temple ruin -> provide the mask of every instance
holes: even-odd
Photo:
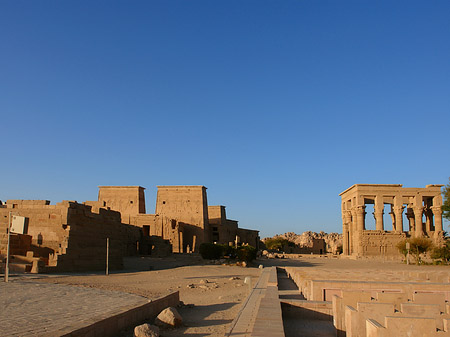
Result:
[[[238,221],[226,219],[225,206],[208,206],[205,186],[158,186],[155,214],[146,214],[144,187],[138,186],[99,186],[98,201],[88,201],[81,203],[74,201],[64,201],[51,206],[49,200],[9,200],[5,203],[0,202],[0,257],[2,261],[6,252],[9,214],[22,217],[27,221],[27,229],[23,234],[11,233],[11,255],[18,255],[14,260],[23,262],[24,271],[37,270],[42,266],[48,270],[63,271],[86,270],[97,270],[105,268],[106,250],[106,238],[110,243],[109,261],[111,269],[121,269],[123,256],[141,255],[164,256],[173,252],[178,253],[198,252],[199,245],[204,242],[213,242],[230,244],[249,244],[258,248],[259,238],[259,231],[238,228]],[[221,210],[218,216],[216,210]]]
[[[399,254],[396,245],[399,241],[411,237],[430,237],[438,246],[442,241],[443,237],[442,216],[442,207],[441,185],[428,185],[424,188],[403,188],[401,184],[355,184],[340,194],[342,201],[343,240],[343,254],[358,256],[394,256]],[[366,229],[366,209],[369,205],[374,208],[375,229]],[[388,213],[392,228],[387,228],[385,214]]]
[[[146,214],[145,205],[144,188],[139,186],[100,186],[98,202],[101,207],[106,207],[121,213],[123,223],[136,226],[142,228],[144,235],[154,235],[170,241],[173,248],[173,252],[178,253],[197,252],[200,244],[206,242],[214,242],[224,244],[248,244],[257,248],[259,243],[259,231],[239,228],[238,221],[226,219],[225,205],[208,206],[206,186],[158,186],[155,214]]]

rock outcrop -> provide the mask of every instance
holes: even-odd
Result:
[[[290,232],[283,234],[278,234],[273,237],[276,238],[282,238],[294,243],[296,247],[304,248],[309,247],[313,247],[314,240],[321,239],[325,240],[326,246],[326,250],[328,253],[339,254],[340,250],[342,247],[342,235],[337,233],[326,233],[322,231],[318,233],[309,231],[307,231],[299,235],[292,232]],[[263,238],[263,242],[270,238]]]

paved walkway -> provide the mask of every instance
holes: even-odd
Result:
[[[99,320],[122,312],[130,308],[147,303],[149,300],[143,297],[131,294],[74,286],[45,283],[41,283],[31,280],[15,280],[8,283],[0,282],[0,336],[4,337],[17,336],[23,337],[48,335],[59,336],[58,331],[64,329],[73,328],[73,330],[89,325]]]

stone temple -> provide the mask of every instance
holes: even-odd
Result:
[[[358,256],[393,256],[398,255],[397,243],[401,240],[411,237],[430,237],[436,245],[440,245],[443,239],[442,214],[442,207],[441,185],[428,185],[424,188],[404,188],[399,184],[355,184],[341,193],[341,201],[343,228],[343,254]],[[366,226],[367,205],[373,205],[373,216],[375,220],[375,229],[369,230]],[[387,228],[385,214],[387,213],[393,228]]]
[[[259,238],[259,231],[239,228],[237,221],[226,219],[225,206],[208,206],[206,186],[158,186],[155,214],[146,214],[144,188],[139,186],[100,186],[98,200],[81,203],[74,201],[62,201],[52,206],[48,200],[9,200],[5,203],[0,202],[0,259],[6,257],[7,237],[7,229],[10,215],[26,219],[24,234],[11,234],[11,253],[16,261],[27,271],[51,270],[63,271],[99,270],[105,268],[107,237],[110,243],[109,264],[112,269],[122,268],[122,260],[124,256],[142,255],[163,256],[172,253],[186,253],[197,252],[200,244],[206,242],[215,242],[223,244],[248,244],[258,248]]]

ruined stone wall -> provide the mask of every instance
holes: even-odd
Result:
[[[6,233],[9,211],[14,215],[20,215],[28,218],[28,235],[32,235],[32,250],[39,256],[48,257],[49,254],[53,254],[58,251],[63,243],[67,241],[68,234],[67,223],[67,207],[60,203],[56,205],[49,205],[49,201],[43,200],[36,201],[34,200],[8,200],[6,205],[0,206],[0,224],[2,233]],[[1,247],[3,251],[6,247]]]
[[[100,270],[105,268],[106,256],[106,239],[109,238],[109,261],[111,269],[118,269],[122,268],[122,260],[123,256],[138,255],[138,242],[141,238],[141,228],[120,223],[120,213],[113,211],[100,208],[98,213],[93,212],[89,206],[72,203],[68,204],[68,221],[70,233],[69,238],[65,252],[62,256],[58,257],[58,270]]]
[[[141,236],[141,228],[120,223],[120,213],[101,208],[94,212],[91,206],[69,201],[64,201],[55,205],[51,205],[39,203],[8,201],[6,205],[0,206],[0,231],[5,234],[8,222],[8,215],[10,211],[15,215],[28,217],[28,234],[32,236],[31,249],[36,257],[42,257],[57,270],[66,271],[99,270],[105,268],[106,254],[106,238],[110,237],[110,263],[111,269],[117,269],[122,267],[122,256],[135,255],[137,251],[137,243]],[[5,246],[1,240],[0,250],[6,250]]]

